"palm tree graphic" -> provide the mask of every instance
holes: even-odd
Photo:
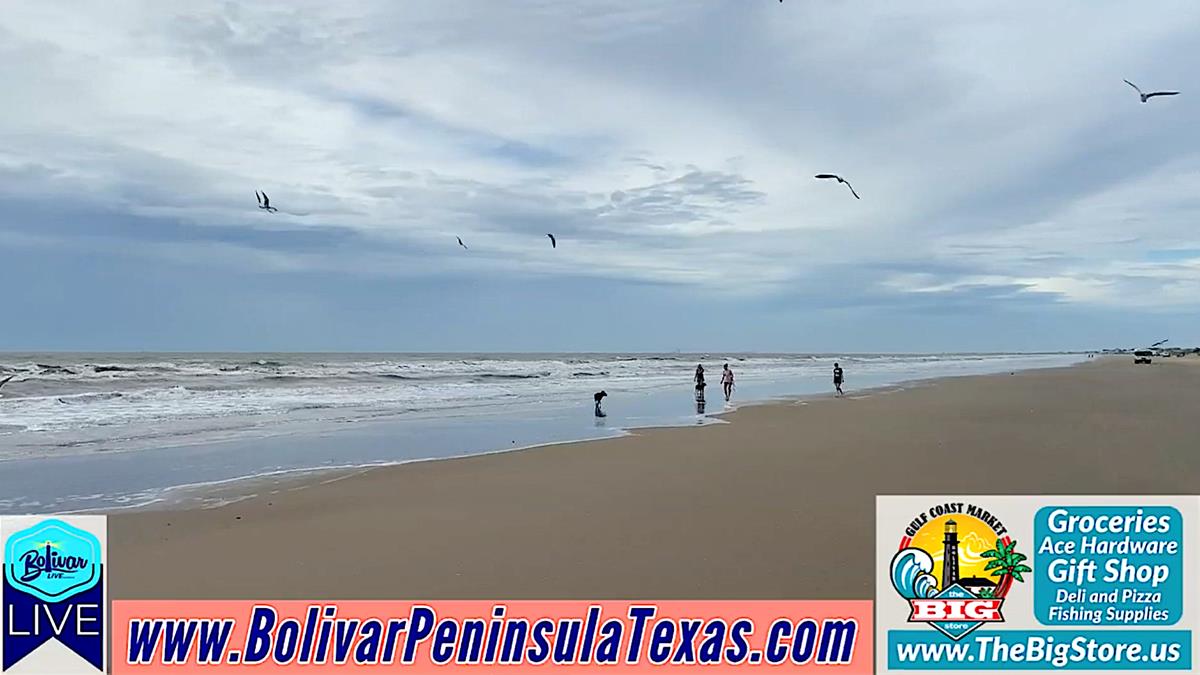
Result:
[[[1001,539],[997,539],[994,549],[982,552],[981,556],[989,559],[984,570],[991,570],[991,576],[1001,576],[1000,584],[992,593],[991,597],[1004,597],[1011,586],[1013,580],[1024,582],[1023,573],[1032,572],[1031,568],[1023,563],[1027,558],[1024,554],[1014,551],[1017,541],[1013,540],[1006,544]]]

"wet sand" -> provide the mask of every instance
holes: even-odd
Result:
[[[111,598],[431,599],[586,598],[872,598],[875,494],[1200,493],[1200,359],[1170,359],[1138,367],[1122,356],[1067,368],[933,381],[896,391],[748,407],[726,416],[730,424],[642,431],[628,437],[371,470],[347,476],[317,478],[216,509],[125,513],[109,518]]]

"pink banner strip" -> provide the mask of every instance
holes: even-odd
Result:
[[[872,603],[868,601],[172,601],[125,601],[113,601],[113,675],[132,673],[219,673],[254,669],[258,672],[401,668],[410,673],[442,673],[455,668],[514,672],[568,670],[575,673],[675,671],[688,668],[713,672],[761,667],[773,672],[814,669],[843,673],[870,673],[873,655]]]

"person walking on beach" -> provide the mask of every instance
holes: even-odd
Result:
[[[698,364],[694,378],[697,402],[702,403],[704,402],[704,390],[706,386],[704,375],[704,370],[702,364]]]
[[[603,390],[594,394],[595,412],[595,416],[599,418],[606,417],[606,415],[601,408],[602,399],[608,395]]]
[[[726,403],[730,401],[731,396],[734,385],[734,377],[728,363],[724,364],[721,381],[723,388]]]
[[[843,370],[838,363],[835,362],[833,370],[833,381],[838,396],[843,395],[842,384],[844,380],[844,375]]]

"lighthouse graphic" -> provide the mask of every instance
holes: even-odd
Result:
[[[913,533],[902,538],[899,549],[893,557],[890,570],[892,584],[900,596],[908,602],[910,611],[908,621],[912,623],[925,623],[953,641],[959,641],[983,625],[1005,621],[1001,609],[1011,580],[1022,581],[1018,572],[1030,572],[1029,565],[1012,565],[1026,557],[1014,551],[1016,542],[996,532],[996,526],[966,511],[943,515],[924,523]],[[994,549],[987,549],[989,540],[997,541]],[[990,577],[1003,577],[1000,585]]]
[[[953,520],[948,520],[945,524],[943,544],[944,544],[943,559],[942,589],[947,589],[959,580],[959,565],[957,523]]]

